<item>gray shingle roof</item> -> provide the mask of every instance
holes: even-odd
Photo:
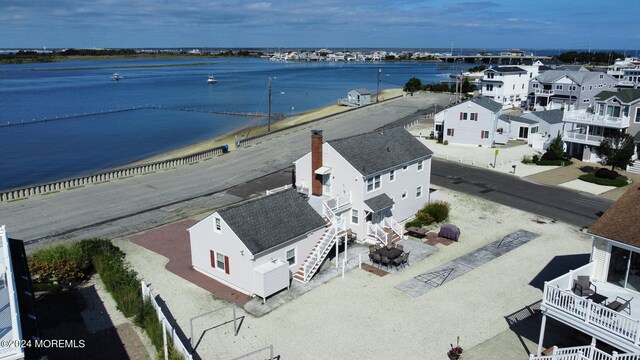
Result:
[[[475,96],[470,99],[465,101],[458,105],[461,105],[469,101],[473,102],[495,113],[496,112],[500,111],[502,108],[502,104],[499,103],[487,97],[486,97],[479,95],[480,96]]]
[[[219,210],[218,213],[254,256],[325,225],[324,220],[293,188],[273,194],[262,197]]]
[[[368,89],[364,88],[355,88],[357,89],[352,89],[362,95],[371,95],[371,93]]]
[[[536,120],[531,119],[519,116],[512,115],[506,114],[502,114],[504,115],[500,115],[499,119],[510,123],[512,121],[528,124],[532,125],[540,123]]]
[[[567,76],[579,85],[580,85],[593,78],[599,78],[600,75],[604,75],[605,79],[611,81],[616,80],[609,75],[596,72],[584,71],[555,70],[548,70],[537,76],[533,78],[541,83],[551,83],[565,76]]]
[[[364,201],[367,206],[374,212],[382,210],[390,207],[394,205],[394,201],[390,197],[384,193],[381,194],[374,197]]]
[[[533,112],[523,115],[523,117],[528,118],[535,120],[537,119],[541,119],[549,124],[555,124],[562,123],[563,117],[563,110],[559,109],[553,109],[555,110],[539,111]]]
[[[603,91],[597,94],[595,98],[599,100],[606,100],[615,97],[619,99],[622,103],[628,104],[636,101],[640,99],[640,89],[625,89],[618,91]]]
[[[430,156],[433,152],[413,136],[401,127],[391,128],[340,139],[328,141],[329,145],[333,148],[364,176],[366,176]]]
[[[492,70],[498,72],[506,73],[513,72],[526,72],[525,70],[519,67],[515,66],[498,66],[500,67],[491,68],[484,71],[487,71]]]

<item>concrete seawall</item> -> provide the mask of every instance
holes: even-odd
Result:
[[[71,189],[87,185],[101,183],[109,181],[167,169],[208,159],[227,152],[228,146],[221,146],[183,157],[134,166],[126,167],[70,179],[66,179],[54,182],[17,189],[5,191],[0,193],[0,202],[18,200],[32,196],[56,192],[67,189]]]

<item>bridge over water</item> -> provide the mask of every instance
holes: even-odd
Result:
[[[516,65],[524,63],[531,63],[539,60],[543,61],[552,59],[548,56],[537,56],[499,55],[481,55],[477,54],[475,55],[460,55],[440,56],[439,59],[444,62],[449,63],[479,63],[486,64],[509,65]]]

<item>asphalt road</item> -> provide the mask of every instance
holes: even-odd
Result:
[[[537,184],[512,175],[499,173],[489,170],[437,159],[432,160],[432,184],[476,196],[515,208],[578,226],[590,226],[613,202],[611,200],[557,186]]]
[[[6,224],[10,236],[31,243],[51,239],[69,240],[97,236],[113,237],[150,228],[179,218],[237,201],[241,198],[227,192],[231,188],[291,166],[292,162],[310,150],[310,132],[311,128],[323,130],[325,140],[340,138],[367,132],[433,107],[436,103],[442,105],[448,104],[450,96],[443,94],[416,94],[416,96],[391,100],[338,115],[287,131],[275,133],[252,145],[209,160],[175,169],[97,184],[17,201],[0,203],[0,224]]]

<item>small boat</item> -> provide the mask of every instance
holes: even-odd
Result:
[[[209,75],[207,82],[209,84],[213,84],[217,83],[217,81],[214,77],[213,75]]]
[[[123,79],[125,78],[119,74],[117,72],[113,74],[110,78],[111,80],[116,81]]]

